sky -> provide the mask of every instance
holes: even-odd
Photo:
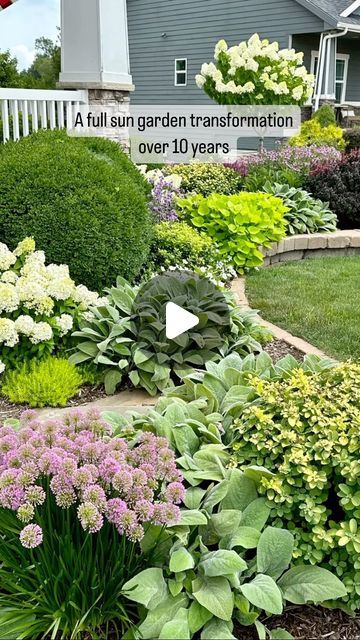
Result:
[[[15,4],[0,12],[0,52],[9,49],[14,56],[18,59],[18,65],[20,69],[28,68],[32,63],[34,56],[34,47],[35,39],[39,37],[44,36],[55,39],[57,35],[57,26],[60,26],[60,0],[18,0]]]

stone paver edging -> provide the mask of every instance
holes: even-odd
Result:
[[[360,255],[360,230],[341,230],[330,233],[303,234],[299,235],[286,237],[278,243],[273,244],[271,248],[264,250],[264,267],[280,262],[286,262],[300,260],[310,258],[334,256],[347,256]]]
[[[311,355],[309,354],[317,355],[321,357],[327,357],[326,354],[314,346],[304,340],[293,335],[279,327],[261,318],[261,324],[268,328],[275,338],[283,341],[306,355]],[[234,279],[231,289],[236,296],[240,307],[250,308],[246,295],[245,284],[245,277]]]

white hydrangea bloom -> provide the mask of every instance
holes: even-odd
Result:
[[[5,371],[5,367],[6,368],[4,363],[0,360],[0,375]]]
[[[215,52],[214,56],[217,60],[222,52],[226,52],[228,49],[228,47],[226,41],[222,39],[216,44],[215,48]]]
[[[34,238],[30,237],[27,237],[18,244],[14,252],[15,256],[19,257],[23,255],[24,254],[31,253],[35,251],[35,243]]]
[[[73,327],[73,319],[71,315],[67,314],[62,314],[60,317],[56,318],[56,323],[58,327],[60,330],[60,334],[61,336],[65,335],[71,331]]]
[[[44,322],[34,323],[34,326],[30,336],[29,335],[30,341],[34,344],[38,344],[42,342],[46,342],[52,339],[53,335],[53,332],[51,327],[48,323]]]
[[[96,292],[89,291],[86,286],[82,285],[78,285],[75,290],[74,297],[75,301],[83,305],[84,309],[86,309],[90,306],[97,306],[99,297]]]
[[[19,302],[19,297],[16,289],[14,285],[7,283],[0,282],[0,313],[5,312],[10,313],[18,308]]]
[[[197,74],[195,77],[195,81],[198,88],[202,89],[206,81],[206,78],[200,74]]]
[[[0,343],[4,343],[7,347],[14,347],[19,341],[19,337],[15,327],[15,323],[11,320],[6,318],[0,318]]]
[[[7,283],[11,284],[15,284],[17,282],[18,278],[17,274],[13,271],[6,271],[4,272],[3,272],[0,278],[1,281]]]
[[[32,317],[28,315],[21,315],[16,319],[14,324],[17,332],[26,336],[28,336],[32,333],[34,326],[35,323]]]
[[[299,100],[302,98],[303,94],[303,90],[302,86],[297,86],[292,92],[292,96],[294,99],[295,100]]]
[[[6,271],[16,262],[16,258],[15,254],[11,252],[5,244],[1,243],[0,244],[0,271]]]

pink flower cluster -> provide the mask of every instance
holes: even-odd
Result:
[[[120,534],[133,541],[139,541],[144,535],[144,523],[163,525],[178,521],[180,514],[178,505],[183,501],[185,494],[182,475],[177,468],[173,452],[169,449],[167,441],[148,432],[141,433],[135,444],[130,444],[124,439],[112,436],[111,427],[101,419],[98,411],[84,413],[80,410],[72,410],[63,421],[51,420],[42,422],[36,419],[32,411],[25,412],[22,417],[20,430],[16,431],[9,426],[0,427],[0,507],[16,511],[18,519],[26,525],[21,532],[20,541],[24,547],[33,548],[41,544],[44,535],[41,527],[35,523],[37,512],[49,497],[48,491],[54,495],[57,507],[63,509],[76,508],[77,516],[84,530],[93,533],[98,532],[106,521],[114,525]]]
[[[241,156],[234,162],[225,165],[236,170],[244,177],[257,167],[266,166],[270,164],[274,170],[288,169],[307,175],[319,165],[332,166],[341,160],[342,156],[341,152],[332,147],[324,146],[297,147],[285,146],[280,146],[278,149],[269,151],[265,150],[261,153]]]

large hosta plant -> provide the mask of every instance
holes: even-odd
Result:
[[[218,360],[233,351],[243,355],[261,351],[261,343],[269,339],[269,333],[261,327],[255,312],[238,308],[234,295],[229,292],[219,293],[206,279],[193,276],[179,278],[174,275],[166,278],[157,278],[139,294],[139,288],[131,286],[120,277],[115,288],[107,290],[107,303],[91,312],[80,324],[80,330],[74,334],[78,342],[76,352],[70,357],[73,363],[92,362],[103,374],[107,391],[112,394],[123,379],[129,379],[135,387],[144,387],[151,396],[170,386],[183,375],[190,372],[195,367],[203,368],[207,361]],[[166,301],[171,301],[190,310],[200,318],[200,323],[192,330],[170,341],[166,339]]]

